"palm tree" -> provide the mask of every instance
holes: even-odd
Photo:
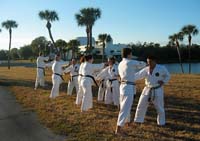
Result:
[[[44,10],[46,11],[41,11],[39,12],[39,16],[41,20],[46,20],[47,22],[46,26],[48,30],[50,38],[52,42],[54,47],[56,48],[56,52],[58,52],[58,50],[55,44],[51,31],[51,22],[58,20],[59,20],[58,13],[57,15],[56,11]]]
[[[80,42],[78,40],[74,39],[72,41],[71,39],[68,43],[69,48],[72,50],[72,58],[75,58],[75,53],[79,52],[78,51],[78,47],[80,44]]]
[[[108,34],[99,34],[98,38],[100,42],[102,42],[103,51],[102,54],[102,63],[104,61],[105,51],[105,45],[106,43],[111,41],[112,39],[110,35]]]
[[[81,9],[79,13],[75,14],[75,17],[77,21],[79,27],[80,26],[86,26],[87,40],[87,49],[86,51],[87,53],[91,51],[92,47],[92,28],[94,25],[95,21],[101,17],[101,10],[98,8],[84,8],[82,9]]]
[[[183,34],[184,33],[180,32],[176,34],[174,34],[170,36],[169,37],[170,42],[174,45],[175,43],[177,51],[179,59],[179,61],[181,68],[183,74],[184,72],[183,67],[181,59],[180,48],[179,50],[180,46],[179,45],[179,41],[183,41]]]
[[[188,44],[189,42],[188,47],[188,57],[189,61],[188,59],[189,63],[189,75],[191,72],[191,48],[192,34],[194,36],[198,34],[199,31],[198,30],[196,26],[194,25],[187,25],[182,28],[182,33],[183,31],[184,35],[188,36]]]
[[[63,57],[65,61],[66,60],[66,56],[65,55],[66,51],[65,47],[66,49],[67,43],[65,40],[59,39],[55,42],[55,43],[58,48],[59,48],[59,52],[61,53],[62,59]]]
[[[9,30],[9,44],[8,59],[8,69],[10,69],[10,54],[11,46],[12,32],[12,28],[17,28],[18,27],[18,23],[17,25],[16,21],[11,20],[7,20],[7,21],[2,22],[2,27],[3,27],[8,30]]]

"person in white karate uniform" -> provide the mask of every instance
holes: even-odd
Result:
[[[132,56],[132,50],[129,48],[123,48],[122,51],[122,60],[119,64],[118,69],[121,81],[120,88],[120,109],[118,117],[116,129],[115,133],[117,134],[121,134],[123,133],[121,129],[121,127],[123,127],[125,123],[130,123],[130,114],[133,101],[135,93],[136,92],[135,89],[134,75],[135,75],[137,69],[140,69],[146,66],[146,63],[144,62],[133,60],[131,60]]]
[[[45,87],[45,69],[46,65],[45,61],[48,61],[49,59],[49,57],[45,57],[44,58],[43,53],[40,52],[39,54],[39,58],[38,56],[36,63],[37,61],[37,72],[35,84],[35,89],[34,87],[35,91],[37,89],[39,85],[43,87]]]
[[[57,54],[55,58],[55,60],[52,66],[52,72],[53,72],[52,76],[52,80],[53,86],[51,91],[50,98],[54,98],[58,96],[59,96],[59,89],[60,85],[63,81],[64,80],[62,76],[64,72],[63,67],[65,65],[69,65],[69,62],[64,62],[66,61],[61,60],[61,58],[60,54]]]
[[[80,65],[78,64],[77,63],[75,59],[72,59],[71,61],[71,65],[64,70],[65,73],[69,73],[70,71],[70,80],[68,82],[68,86],[67,93],[68,95],[72,95],[73,88],[75,87],[76,91],[77,94],[78,90],[79,87],[78,84],[79,69]]]
[[[145,86],[140,97],[136,111],[134,122],[141,123],[145,122],[144,121],[144,119],[147,109],[149,103],[152,102],[154,105],[158,115],[157,116],[157,124],[163,126],[161,125],[165,125],[165,119],[164,100],[164,96],[163,85],[167,83],[169,81],[170,77],[170,75],[166,68],[164,66],[157,64],[156,65],[156,60],[155,56],[151,56],[147,57],[147,62],[149,66],[146,67],[137,73],[136,72],[135,79],[141,79],[145,78]]]
[[[82,101],[83,94],[83,90],[81,84],[80,86],[82,75],[82,69],[84,62],[84,58],[85,60],[84,56],[84,55],[80,57],[80,64],[79,71],[78,75],[79,73],[78,80],[78,86],[79,86],[76,98],[76,100],[75,104],[78,106],[80,106]]]
[[[108,62],[109,66],[104,69],[97,75],[97,79],[104,79],[106,82],[105,100],[105,104],[110,104],[114,103],[114,105],[119,106],[119,84],[118,77],[119,75],[118,70],[118,66],[119,65],[115,64],[115,59],[114,57],[110,57],[108,60]]]
[[[89,55],[85,56],[85,61],[82,66],[81,71],[82,76],[80,86],[82,87],[83,93],[82,103],[81,108],[81,112],[86,111],[87,111],[93,107],[93,103],[92,99],[93,101],[92,89],[92,85],[96,84],[97,86],[97,84],[94,78],[93,73],[96,71],[103,69],[104,65],[104,63],[100,64],[91,64],[93,63],[93,59],[92,55]]]

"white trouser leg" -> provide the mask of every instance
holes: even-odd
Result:
[[[106,88],[105,97],[105,104],[112,104],[113,100],[112,93],[111,92],[111,88],[109,87]]]
[[[105,87],[100,86],[98,92],[98,101],[103,101],[103,99],[105,91]]]
[[[80,105],[83,97],[83,91],[82,86],[79,86],[78,92],[76,98],[76,104],[79,105]]]
[[[54,76],[53,74],[52,78],[53,86],[51,91],[50,98],[54,98],[58,96],[59,94],[59,87],[61,83],[61,80],[60,79],[62,78],[58,78],[61,76]]]
[[[67,95],[72,95],[72,90],[73,92],[74,85],[73,81],[69,80],[68,84]]]
[[[154,99],[153,103],[157,111],[157,115],[158,113],[157,118],[157,124],[160,125],[165,125],[165,115],[164,104],[164,100],[163,93],[161,92],[159,93],[157,93],[155,97],[155,101]]]
[[[112,96],[113,94],[113,99],[114,105],[119,106],[119,101],[120,97],[119,99],[120,96],[119,91],[119,87],[113,86],[113,91]]]
[[[120,109],[118,117],[117,126],[124,126],[125,122],[130,122],[130,114],[131,108],[133,101],[133,94],[125,95],[120,94]]]
[[[144,123],[142,122],[144,122],[144,118],[146,114],[147,108],[149,103],[148,100],[149,96],[147,95],[141,94],[137,107],[135,115],[134,122]]]
[[[92,91],[91,87],[92,87],[90,83],[87,82],[89,81],[85,81],[84,83],[83,81],[83,85],[81,84],[83,87],[82,86],[83,92],[83,96],[82,100],[81,111],[86,111],[90,109],[90,107],[91,109],[93,105],[92,100]]]

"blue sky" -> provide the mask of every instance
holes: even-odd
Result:
[[[13,41],[12,47],[19,47],[29,43],[35,38],[39,36],[44,36],[49,39],[45,21],[41,21],[38,16],[38,12],[45,9],[54,10],[58,13],[60,20],[53,23],[52,26],[52,32],[55,39],[63,39],[67,41],[79,36],[85,36],[85,27],[78,27],[74,16],[81,8],[92,7],[101,9],[102,13],[101,19],[97,20],[93,29],[93,36],[97,39],[99,33],[108,33],[113,37],[114,43],[131,43],[129,42],[137,43],[138,41],[143,42],[157,42],[163,45],[168,42],[168,36],[179,31],[184,25],[193,24],[200,28],[200,0],[0,0],[0,23],[8,19],[13,19],[19,24],[18,28],[13,30]],[[0,49],[8,49],[8,32],[3,28],[0,34]],[[194,43],[200,43],[200,34],[192,39]]]

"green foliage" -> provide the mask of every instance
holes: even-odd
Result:
[[[33,51],[34,56],[38,56],[39,52],[43,52],[44,53],[48,51],[49,50],[48,47],[49,49],[48,42],[44,36],[41,36],[36,38],[31,42],[32,53]]]
[[[20,58],[19,51],[17,48],[12,48],[10,52],[11,58],[11,59],[15,60]]]
[[[34,54],[33,53],[32,49],[30,45],[26,45],[22,47],[21,47],[19,51],[20,55],[21,58],[24,59],[30,59],[28,58],[33,57]]]
[[[7,57],[8,51],[4,50],[0,50],[0,60],[7,60]]]

